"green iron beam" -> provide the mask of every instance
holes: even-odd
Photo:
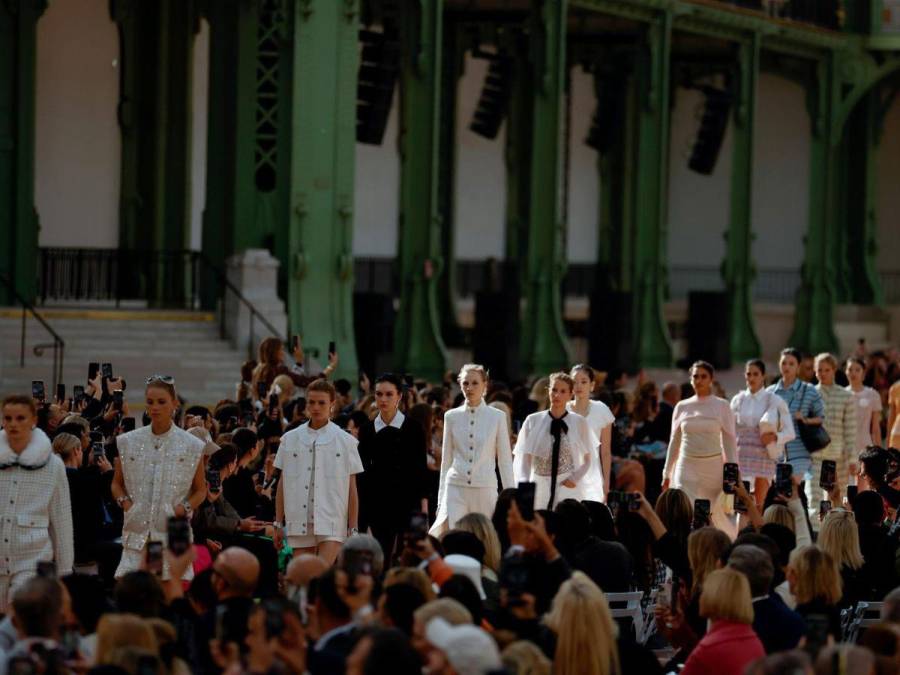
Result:
[[[440,330],[437,296],[437,281],[445,264],[441,251],[441,223],[439,202],[442,50],[442,0],[403,0],[399,14],[399,29],[403,47],[401,60],[400,153],[401,157],[399,242],[398,263],[401,287],[400,306],[395,326],[394,361],[400,371],[413,372],[431,381],[439,381],[445,372],[447,356]]]
[[[527,177],[527,194],[522,195],[526,205],[527,250],[521,261],[524,303],[520,347],[520,355],[525,372],[531,374],[551,372],[567,366],[571,360],[568,342],[563,328],[561,286],[565,270],[564,230],[562,203],[563,152],[561,131],[563,127],[562,106],[565,93],[567,0],[533,0],[529,26],[530,79],[528,85],[530,90],[529,107],[531,120],[528,150],[530,154]]]
[[[730,354],[735,361],[742,361],[756,357],[761,353],[759,341],[755,333],[752,309],[751,291],[755,270],[752,259],[752,195],[754,152],[754,136],[756,115],[758,80],[760,68],[760,40],[757,34],[751,42],[738,45],[738,66],[736,76],[731,187],[729,228],[726,234],[726,257],[723,263],[723,277],[728,296],[729,316],[728,328]]]
[[[663,315],[663,290],[667,281],[666,255],[668,184],[668,157],[670,141],[671,41],[673,15],[664,11],[647,27],[636,55],[636,82],[638,102],[637,120],[636,181],[633,195],[634,235],[634,295],[637,362],[644,367],[669,367],[672,362],[672,350],[667,327]]]
[[[341,360],[336,377],[355,378],[358,372],[353,324],[353,269],[352,246],[357,73],[359,4],[357,0],[293,0],[289,9],[289,27],[282,43],[291,55],[290,136],[287,180],[290,210],[283,227],[277,233],[276,249],[283,254],[282,265],[286,272],[287,302],[291,334],[302,335],[306,350],[324,360],[329,342],[334,341]]]
[[[840,96],[834,57],[815,65],[814,77],[807,93],[808,106],[812,122],[812,136],[810,158],[809,222],[805,243],[804,261],[801,270],[801,286],[797,291],[795,322],[790,344],[812,353],[837,351],[838,344],[833,325],[833,312],[837,297],[837,276],[835,248],[836,241],[835,232],[837,217],[835,206],[837,168],[839,152],[833,135],[835,126],[833,122]]]
[[[39,222],[34,203],[36,32],[37,21],[46,7],[46,0],[13,0],[0,4],[0,271],[10,279],[16,290],[25,299],[34,300],[37,290],[37,257]],[[13,295],[0,283],[0,300],[4,304],[16,304]]]

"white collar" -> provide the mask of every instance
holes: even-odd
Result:
[[[767,391],[766,387],[762,387],[755,393],[751,392],[749,388],[745,390],[748,397],[755,400],[761,397],[770,393]]]
[[[35,428],[32,433],[29,443],[21,453],[15,453],[9,445],[5,430],[0,431],[0,465],[16,464],[27,467],[38,468],[46,464],[52,452],[51,441],[41,429]]]
[[[377,415],[374,421],[374,426],[376,433],[377,433],[389,426],[400,430],[405,419],[404,414],[400,411],[398,409],[390,424],[386,424],[382,418],[380,413]]]
[[[483,397],[480,402],[477,406],[471,406],[464,400],[462,405],[460,406],[464,411],[469,412],[478,412],[487,407],[487,405]]]
[[[320,442],[324,442],[330,439],[333,433],[333,423],[329,421],[326,425],[318,429],[312,429],[308,421],[300,426],[299,430],[306,438],[308,443]]]

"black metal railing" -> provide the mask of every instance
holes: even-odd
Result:
[[[17,290],[14,283],[4,274],[0,274],[0,281],[22,307],[22,318],[20,342],[20,353],[19,364],[21,368],[25,368],[27,317],[29,313],[49,334],[54,341],[49,344],[37,344],[33,346],[33,354],[38,357],[42,356],[47,348],[52,348],[53,352],[52,381],[54,386],[63,380],[62,376],[64,364],[65,342],[59,334],[53,329],[42,315]]]
[[[226,273],[200,252],[188,250],[170,251],[147,251],[107,249],[42,248],[39,252],[39,281],[38,296],[40,304],[51,302],[101,304],[108,303],[121,308],[122,303],[139,302],[155,308],[197,310],[204,306],[205,298],[210,309],[218,308],[220,334],[223,339],[228,337],[229,295],[249,312],[249,357],[253,359],[253,344],[260,325],[276,337],[285,338],[228,279]]]

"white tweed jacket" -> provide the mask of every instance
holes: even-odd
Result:
[[[40,429],[34,429],[29,445],[18,455],[10,448],[4,431],[0,431],[0,577],[34,570],[39,561],[55,561],[59,575],[71,573],[74,560],[73,530],[70,495],[64,464],[52,451],[50,440]]]

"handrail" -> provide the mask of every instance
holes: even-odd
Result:
[[[214,274],[218,282],[222,284],[225,290],[230,291],[236,298],[243,305],[249,310],[251,318],[248,346],[248,358],[252,360],[254,356],[254,321],[258,320],[268,329],[272,336],[276,337],[284,344],[287,339],[256,308],[238,289],[227,277],[224,272],[210,261],[204,253],[198,251],[197,258],[201,264]],[[223,338],[227,337],[226,332],[226,314],[225,291],[221,296],[222,301],[220,311],[220,333]]]
[[[20,351],[20,367],[25,368],[25,351],[26,335],[27,313],[31,314],[53,338],[53,369],[54,387],[63,380],[63,373],[65,342],[59,334],[55,331],[38,311],[18,291],[10,279],[4,274],[0,273],[0,280],[11,293],[14,298],[21,304],[23,309]],[[46,345],[36,345],[33,352],[37,356],[41,356]]]

